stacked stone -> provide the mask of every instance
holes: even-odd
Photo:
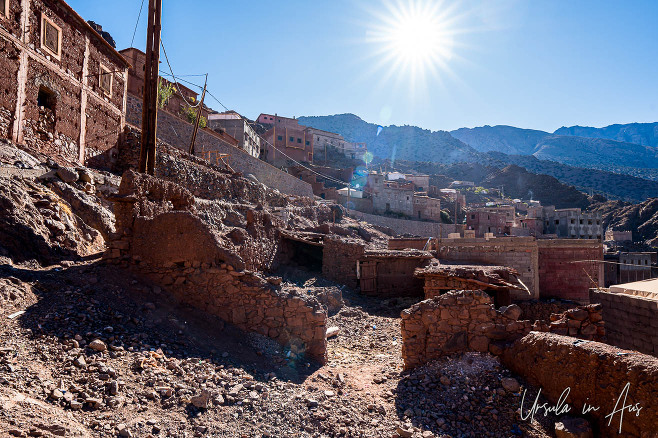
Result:
[[[482,291],[452,291],[443,295],[420,302],[402,312],[401,317],[402,343],[402,354],[406,369],[410,369],[434,359],[450,354],[468,351],[490,352],[494,354],[501,354],[506,344],[527,334],[532,328],[531,321],[517,321],[521,313],[519,306],[513,305],[496,310],[493,305],[491,297]]]
[[[356,272],[356,264],[365,255],[365,248],[364,244],[358,241],[354,241],[344,238],[330,238],[328,237],[324,239],[322,276],[327,279],[341,283],[352,288],[356,288],[358,284]]]
[[[543,326],[541,331],[549,331],[556,334],[573,336],[582,339],[600,341],[604,340],[606,335],[602,313],[602,308],[601,304],[593,304],[585,306],[580,306],[566,311],[560,314],[551,314],[550,318],[551,322],[547,330]]]

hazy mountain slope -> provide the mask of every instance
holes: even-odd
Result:
[[[621,230],[629,230],[633,232],[633,241],[642,241],[650,245],[654,246],[658,245],[658,198],[652,198],[638,204],[628,204],[618,201],[610,201],[591,206],[590,210],[602,213],[603,226]]]
[[[533,155],[540,159],[550,160],[581,167],[595,168],[603,170],[618,171],[626,167],[643,168],[658,168],[658,152],[656,148],[606,139],[562,136],[551,136],[543,139],[536,146]],[[627,173],[623,171],[619,173]]]
[[[544,138],[552,134],[542,131],[528,129],[524,129],[503,125],[492,126],[486,125],[487,126],[472,128],[462,128],[449,132],[452,136],[462,141],[480,152],[496,151],[511,154],[529,155],[534,153],[536,145]]]
[[[535,174],[529,172],[523,168],[515,165],[511,165],[506,167],[498,172],[491,175],[484,181],[481,184],[486,187],[503,187],[504,193],[508,197],[526,200],[531,199],[538,200],[544,205],[554,205],[558,208],[563,208],[576,207],[585,208],[589,206],[590,202],[587,195],[573,187],[562,183],[552,176]]]
[[[431,131],[412,126],[387,126],[377,135],[378,125],[366,122],[352,114],[338,114],[340,115],[326,116],[299,117],[299,124],[338,133],[344,136],[347,140],[367,143],[369,151],[382,158],[405,159],[422,161],[430,159],[448,163],[463,161],[474,161],[478,155],[474,149],[452,136],[447,131]]]
[[[643,123],[615,124],[600,128],[588,127],[580,126],[562,127],[555,131],[554,134],[564,136],[575,136],[608,139],[647,146],[658,147],[658,122],[652,123]]]
[[[628,175],[593,169],[588,169],[571,166],[552,161],[540,160],[533,156],[508,155],[500,153],[488,152],[482,161],[494,166],[503,167],[509,164],[515,164],[524,168],[533,173],[550,175],[567,184],[572,185],[586,192],[591,190],[611,198],[623,199],[628,201],[639,202],[651,197],[658,197],[658,181],[652,181]]]

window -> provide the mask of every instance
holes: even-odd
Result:
[[[45,49],[46,52],[59,60],[61,57],[61,28],[58,26],[51,20],[42,14],[41,25],[41,48]]]
[[[302,139],[301,138],[297,138],[297,143],[300,144],[302,143]]]
[[[556,221],[555,219],[555,225],[559,225],[560,222],[558,218]]]
[[[283,139],[283,137],[279,135],[278,137],[277,135],[277,140],[282,141]]]
[[[55,110],[56,100],[56,94],[51,90],[43,86],[39,88],[37,99],[37,106],[42,107],[49,109],[53,112]]]
[[[310,145],[310,141],[307,140],[305,143],[307,147],[308,146]]]
[[[107,68],[100,64],[100,69],[101,73],[99,79],[99,85],[101,90],[107,95],[111,96],[112,92],[113,73]]]
[[[580,225],[584,224],[583,223],[583,219],[580,219],[579,222]]]
[[[292,137],[289,137],[289,141],[292,142],[294,142],[294,137],[290,136]]]
[[[575,219],[570,219],[570,223],[573,224],[575,224]]]
[[[600,225],[600,220],[596,220],[596,225]]]
[[[592,220],[590,220],[592,219],[588,220],[588,225],[592,225]]]

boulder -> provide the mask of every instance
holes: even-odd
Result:
[[[561,419],[561,421],[555,424],[555,433],[557,438],[593,438],[593,431],[588,421],[582,418],[576,418],[566,417]]]

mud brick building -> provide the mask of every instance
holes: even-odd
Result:
[[[60,0],[5,0],[0,3],[0,71],[2,71],[0,101],[0,136],[34,148],[61,161],[84,163],[101,153],[111,157],[125,125],[126,88],[129,63],[67,4]]]

